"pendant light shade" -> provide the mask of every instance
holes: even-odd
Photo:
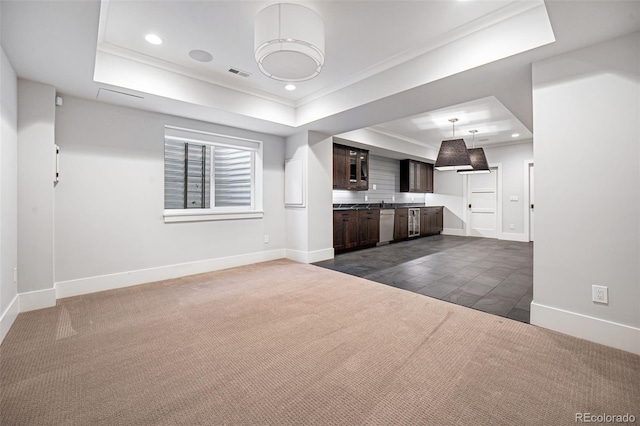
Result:
[[[472,169],[470,170],[458,170],[458,174],[474,174],[491,173],[483,148],[475,148],[475,134],[479,131],[475,130],[468,131],[473,134],[473,148],[467,150],[470,157]]]
[[[458,170],[458,173],[463,174],[470,174],[491,173],[483,148],[470,148],[468,152],[471,162],[472,170]]]
[[[324,63],[325,39],[324,24],[322,18],[309,8],[297,4],[283,3],[269,6],[259,12],[255,20],[254,47],[256,61],[261,72],[272,79],[291,82],[308,80],[319,74]]]
[[[442,141],[436,161],[434,166],[436,170],[459,170],[472,169],[471,160],[465,143],[463,139],[454,139]]]
[[[463,139],[453,139],[442,141],[436,161],[434,165],[435,169],[440,171],[451,170],[464,170],[472,168],[470,158],[465,143]],[[452,124],[452,134],[455,138],[455,123],[459,120],[456,118],[448,119]]]

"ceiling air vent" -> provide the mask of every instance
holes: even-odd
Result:
[[[235,68],[231,67],[228,71],[231,73],[236,74],[243,77],[248,77],[252,74],[251,73]]]

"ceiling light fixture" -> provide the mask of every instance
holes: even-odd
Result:
[[[297,4],[283,3],[269,6],[259,12],[255,20],[254,46],[255,52],[255,58],[262,73],[275,80],[294,82],[308,80],[318,75],[324,63],[325,37],[323,19],[309,8]]]
[[[163,43],[163,41],[160,37],[155,34],[150,34],[152,33],[145,35],[145,40],[149,43],[155,45],[159,45]]]
[[[479,131],[475,130],[468,131],[473,134],[473,145],[472,149],[468,149],[468,153],[471,161],[472,170],[458,170],[458,174],[482,174],[491,173],[483,148],[475,148],[475,134]]]
[[[465,170],[472,169],[471,160],[464,141],[463,139],[452,139],[448,140],[442,141],[434,167],[435,169],[440,171],[449,170]],[[453,137],[455,137],[455,123],[459,120],[456,118],[448,119],[452,124],[452,129]]]
[[[296,90],[296,86],[292,84],[288,84],[284,86],[287,91],[292,91]]]

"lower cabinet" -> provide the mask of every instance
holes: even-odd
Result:
[[[438,234],[442,232],[443,228],[443,207],[422,207],[421,209],[420,232],[420,236],[425,236]]]
[[[394,236],[394,241],[398,241],[403,240],[408,238],[408,208],[397,208],[395,211]]]
[[[333,216],[333,233],[334,249],[336,252],[345,251],[358,248],[362,248],[375,246],[379,241],[379,235],[380,217],[379,210],[351,210],[347,211],[334,211]]]
[[[333,244],[335,252],[339,252],[375,246],[379,241],[380,219],[380,210],[361,210],[333,211]],[[443,231],[443,207],[421,207],[420,212],[420,236],[436,235]],[[395,212],[394,233],[393,241],[401,241],[408,238],[408,208],[396,208]]]
[[[359,239],[358,237],[359,246],[374,246],[379,242],[380,220],[380,214],[379,210],[360,210],[358,213],[358,221]]]

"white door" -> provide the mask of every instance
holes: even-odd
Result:
[[[468,174],[469,179],[468,183],[469,193],[468,197],[469,203],[469,230],[468,235],[478,237],[497,238],[496,226],[497,218],[497,170],[492,168],[491,174]]]
[[[534,164],[530,164],[529,167],[529,207],[528,205],[529,211],[529,240],[534,242]]]

